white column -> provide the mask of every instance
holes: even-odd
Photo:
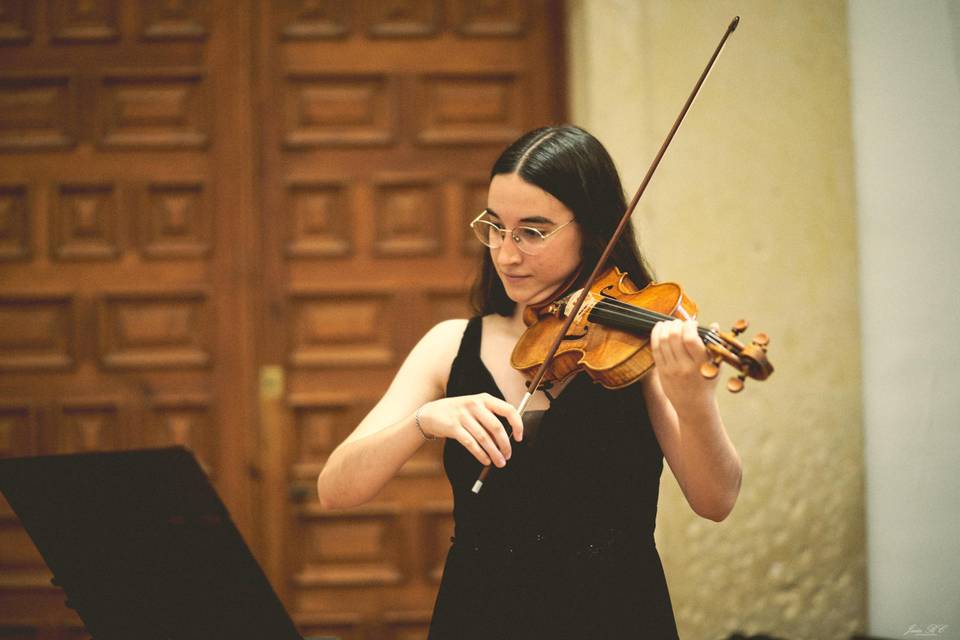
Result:
[[[927,632],[930,625],[950,625],[928,637],[960,638],[960,343],[953,334],[960,326],[960,104],[960,2],[937,0],[850,0],[849,19],[855,151],[859,228],[868,562],[868,609],[871,634],[891,638],[910,637],[911,629]]]

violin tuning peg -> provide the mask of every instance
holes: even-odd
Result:
[[[760,347],[765,349],[769,344],[769,336],[765,333],[761,332],[756,335],[753,340],[753,343]]]
[[[738,335],[747,329],[750,323],[745,319],[738,319],[734,324],[731,329],[734,335]]]
[[[700,372],[703,377],[707,379],[712,379],[716,377],[719,373],[719,369],[717,361],[709,361],[702,364],[700,368]]]
[[[728,391],[732,393],[738,393],[743,390],[745,377],[743,375],[731,377],[728,381],[727,386]]]

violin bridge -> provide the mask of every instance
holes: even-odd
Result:
[[[558,317],[564,317],[569,316],[583,290],[581,289],[572,293],[563,299],[556,302],[561,305],[562,309]],[[596,303],[598,298],[592,293],[588,293],[586,298],[583,303],[578,312],[574,323],[581,323],[585,320],[585,316]]]
[[[582,324],[586,321],[586,317],[597,302],[598,298],[592,293],[588,293],[588,294],[582,305],[578,311],[574,322],[578,324]],[[575,301],[572,300],[568,305],[567,311],[568,315]]]

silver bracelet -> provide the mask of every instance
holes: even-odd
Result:
[[[416,410],[415,415],[415,423],[421,435],[425,440],[430,441],[439,439],[435,436],[431,436],[425,433],[422,427],[420,420],[420,413],[422,406]]]

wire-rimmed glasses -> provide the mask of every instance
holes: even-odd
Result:
[[[496,249],[502,245],[508,232],[518,249],[525,254],[534,255],[541,251],[549,238],[574,221],[574,218],[545,233],[538,228],[522,225],[509,230],[486,218],[491,212],[485,208],[470,224],[478,240],[487,247]]]

